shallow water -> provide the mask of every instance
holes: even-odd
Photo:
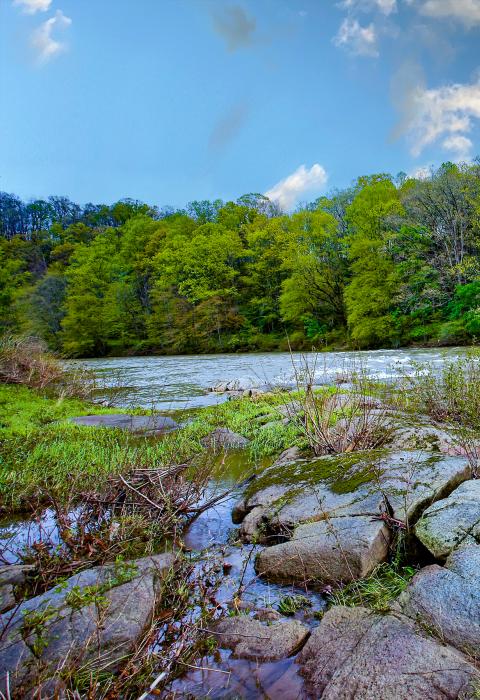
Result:
[[[311,366],[316,365],[315,376],[317,384],[334,381],[337,376],[356,368],[362,368],[370,374],[372,378],[385,379],[411,373],[415,363],[426,363],[430,366],[439,366],[445,358],[453,358],[465,353],[464,348],[446,348],[442,349],[415,349],[381,350],[358,352],[329,352],[317,354],[309,353],[253,353],[177,356],[159,356],[91,359],[67,362],[68,366],[82,365],[95,371],[107,386],[123,390],[118,401],[118,405],[129,406],[133,405],[164,410],[212,405],[226,399],[221,395],[209,392],[209,388],[220,382],[239,380],[244,388],[264,385],[289,386],[295,382],[294,366],[301,371],[303,365],[302,357],[306,357]]]

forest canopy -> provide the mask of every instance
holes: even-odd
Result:
[[[285,349],[289,342],[293,348],[373,348],[417,344],[447,345],[473,342],[480,332],[480,162],[458,165],[447,163],[424,179],[380,174],[359,178],[349,189],[335,191],[286,215],[263,195],[249,194],[234,201],[194,201],[181,210],[157,208],[128,198],[110,206],[89,204],[82,207],[63,196],[24,202],[14,195],[0,192],[0,332],[25,333],[42,337],[51,349],[72,357],[132,353],[193,353]]]

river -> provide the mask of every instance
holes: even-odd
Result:
[[[106,358],[71,361],[66,364],[71,367],[83,366],[93,370],[105,385],[120,390],[117,405],[137,406],[159,410],[191,408],[215,404],[224,399],[221,395],[209,392],[208,388],[220,382],[239,380],[243,387],[270,385],[277,386],[291,386],[295,381],[295,368],[302,370],[305,358],[315,370],[316,383],[326,383],[355,368],[361,368],[375,378],[384,380],[413,372],[416,364],[441,365],[445,358],[453,358],[465,353],[465,348],[443,348],[439,349],[409,349],[364,351],[360,352],[291,353],[250,353],[203,355]]]

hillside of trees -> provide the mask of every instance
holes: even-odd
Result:
[[[352,187],[320,198],[287,215],[262,195],[245,195],[235,202],[209,201],[191,202],[184,210],[160,209],[132,200],[123,200],[111,206],[87,204],[84,208],[61,196],[24,203],[17,196],[0,192],[0,331],[42,336],[50,348],[71,357],[150,352],[163,354],[285,349],[289,340],[293,348],[364,348],[471,343],[480,333],[480,162],[467,165],[445,164],[425,180],[382,174],[359,178]]]

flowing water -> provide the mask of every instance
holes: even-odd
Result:
[[[159,356],[93,359],[69,362],[67,366],[74,367],[80,365],[92,369],[107,386],[119,391],[120,405],[128,406],[133,405],[160,410],[190,408],[215,404],[225,399],[222,395],[209,392],[209,388],[221,382],[237,380],[243,388],[268,385],[273,386],[292,386],[295,382],[295,368],[302,370],[304,356],[311,366],[315,365],[316,384],[329,383],[355,368],[365,370],[374,378],[384,380],[413,372],[416,364],[441,365],[445,358],[453,358],[464,353],[464,349],[446,348],[442,349],[415,349],[381,350],[358,352],[330,352],[317,354],[309,353],[250,353],[182,356]]]

